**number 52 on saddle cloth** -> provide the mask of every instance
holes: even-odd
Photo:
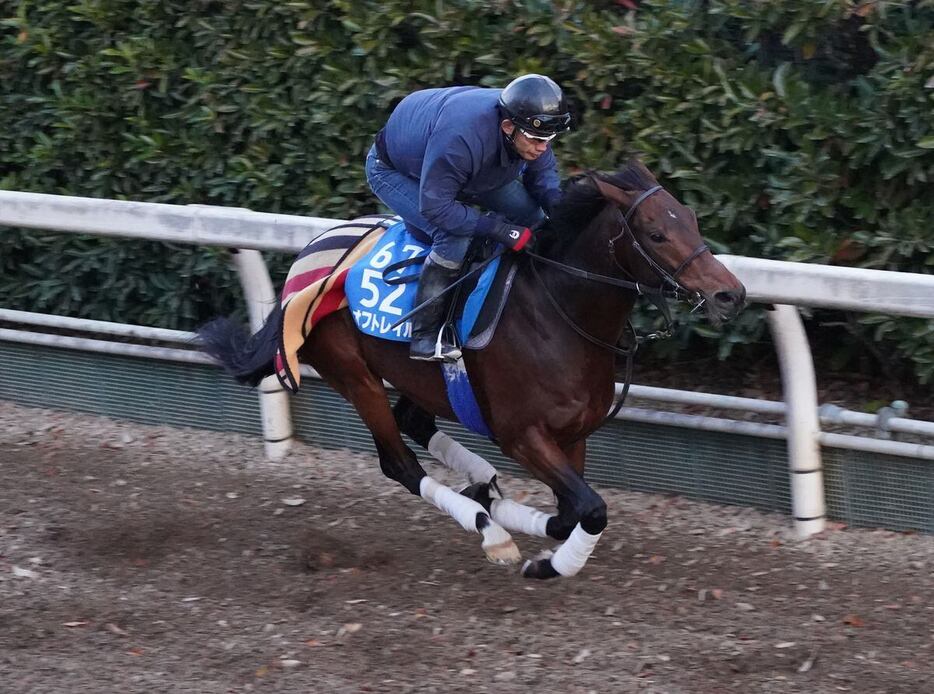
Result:
[[[394,341],[409,342],[411,338],[411,321],[398,322],[414,308],[418,277],[422,263],[430,251],[430,247],[415,238],[406,228],[404,222],[399,221],[388,228],[371,250],[350,268],[344,287],[350,309],[358,329],[365,334]],[[503,258],[497,257],[484,268],[477,279],[461,293],[463,300],[459,302],[454,315],[454,324],[460,344],[469,349],[480,349],[488,343],[491,335],[487,333],[491,320],[480,320],[484,305],[492,287]]]

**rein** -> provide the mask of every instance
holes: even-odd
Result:
[[[675,298],[677,294],[675,291],[652,287],[647,287],[635,281],[630,281],[596,273],[562,263],[533,252],[526,249],[525,254],[536,261],[555,267],[566,273],[585,279],[612,286],[635,291],[638,295],[661,296]]]

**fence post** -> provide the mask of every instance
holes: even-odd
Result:
[[[778,354],[786,405],[787,443],[790,469],[792,506],[796,532],[801,537],[807,537],[824,529],[826,513],[819,437],[820,429],[815,372],[809,344],[798,310],[795,306],[776,304],[773,310],[768,312],[768,321]]]
[[[269,460],[279,460],[289,451],[294,434],[291,415],[289,394],[283,390],[276,377],[272,375],[264,378],[259,387],[259,398],[266,455]],[[254,333],[261,328],[272,308],[278,300],[261,253],[254,250],[232,249],[232,257],[239,274],[248,309],[251,329]]]

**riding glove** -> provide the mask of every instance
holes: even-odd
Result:
[[[506,222],[496,222],[488,233],[488,236],[511,249],[513,251],[519,251],[527,245],[532,238],[532,229],[519,225]]]

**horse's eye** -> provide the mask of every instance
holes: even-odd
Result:
[[[649,235],[653,242],[659,243],[663,242],[667,239],[663,234],[659,233],[653,233]]]

